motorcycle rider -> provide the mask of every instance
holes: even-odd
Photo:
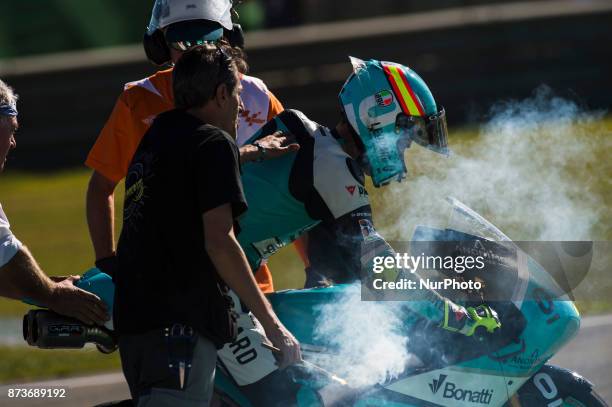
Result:
[[[308,251],[310,263],[306,285],[314,285],[322,276],[341,284],[371,277],[371,261],[374,256],[394,256],[394,251],[375,230],[367,192],[364,185],[364,173],[370,176],[375,188],[405,177],[404,151],[413,142],[442,154],[447,154],[447,129],[444,109],[438,107],[432,94],[423,80],[412,69],[394,63],[352,58],[353,71],[338,94],[343,117],[333,129],[314,123],[299,111],[286,110],[265,125],[247,142],[254,143],[263,135],[280,130],[292,133],[300,145],[300,151],[263,163],[246,163],[243,167],[243,181],[246,197],[251,209],[240,221],[241,233],[237,236],[253,269],[277,250],[318,225],[316,235],[309,235]],[[235,342],[227,345],[218,353],[221,366],[256,406],[300,404],[300,398],[309,393],[292,380],[289,375],[276,369],[272,352],[264,345],[265,340],[257,323],[246,310],[242,308],[238,323],[242,330]],[[483,324],[493,329],[499,326],[495,313],[487,307],[477,310],[464,308],[442,297],[434,291],[414,290],[413,300],[406,303],[409,309],[448,330],[470,336],[479,325]],[[401,276],[415,279],[420,277],[398,270],[388,270],[384,278],[392,281]]]

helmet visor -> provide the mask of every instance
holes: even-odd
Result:
[[[437,113],[426,117],[410,116],[401,113],[397,116],[396,123],[396,132],[407,132],[410,138],[418,144],[424,147],[441,154],[449,155],[448,142],[448,131],[446,121],[445,111],[442,107]]]

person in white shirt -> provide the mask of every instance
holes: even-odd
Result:
[[[0,203],[0,296],[20,300],[26,298],[39,304],[43,304],[59,314],[74,317],[87,324],[94,324],[103,325],[109,318],[107,309],[104,303],[95,295],[80,289],[73,284],[80,278],[78,276],[62,277],[49,277],[42,271],[30,252],[12,233],[9,222]],[[17,96],[10,87],[0,80],[0,173],[4,170],[7,156],[10,150],[16,147],[15,134],[18,128],[17,111]]]

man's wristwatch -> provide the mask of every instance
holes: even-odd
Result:
[[[266,148],[262,146],[259,142],[260,141],[256,141],[251,144],[256,147],[257,147],[259,155],[257,159],[254,161],[259,162],[260,162],[264,161],[266,154]]]

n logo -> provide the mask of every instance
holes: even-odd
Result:
[[[262,124],[266,122],[266,120],[259,118],[260,113],[262,112],[258,112],[251,114],[250,110],[243,110],[240,114],[240,115],[244,120],[250,128],[253,124]]]
[[[443,375],[441,373],[438,379],[434,379],[432,383],[429,383],[429,386],[433,394],[436,394],[441,387],[447,377],[447,375]]]

